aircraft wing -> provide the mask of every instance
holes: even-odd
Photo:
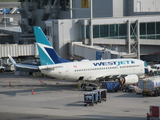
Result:
[[[34,65],[22,64],[17,64],[12,57],[8,54],[8,56],[10,60],[14,66],[22,68],[33,69],[38,70],[38,66]]]
[[[120,75],[116,74],[118,75],[104,75],[100,77],[96,78],[98,79],[102,79],[111,80],[123,77],[125,77],[129,74],[124,75]]]

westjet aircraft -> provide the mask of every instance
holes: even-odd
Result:
[[[136,59],[116,59],[96,60],[90,60],[92,61],[87,60],[74,62],[64,59],[59,56],[58,55],[51,45],[43,32],[40,27],[34,27],[34,32],[36,39],[37,46],[39,53],[40,61],[41,65],[39,66],[27,65],[21,64],[17,64],[10,55],[8,55],[13,64],[18,67],[28,68],[35,69],[39,69],[43,74],[60,79],[71,81],[85,80],[89,80],[91,81],[96,80],[101,78],[102,79],[108,77],[119,76],[117,77],[126,76],[129,74],[133,74],[140,75],[144,74],[145,70],[144,62],[142,60]]]

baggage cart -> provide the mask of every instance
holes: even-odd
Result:
[[[102,100],[106,101],[107,97],[107,89],[98,89],[93,91],[98,92],[98,101],[101,103]]]
[[[107,89],[108,93],[110,91],[118,92],[120,88],[120,82],[114,81],[104,81],[106,82],[102,82],[102,87],[103,89]]]
[[[95,102],[97,105],[98,101],[98,92],[92,91],[93,92],[88,92],[84,94],[84,106],[88,106],[89,105],[93,106]]]

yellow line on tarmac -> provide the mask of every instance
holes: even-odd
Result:
[[[12,81],[9,83],[20,83],[20,81]]]

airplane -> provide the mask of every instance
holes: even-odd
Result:
[[[137,59],[127,59],[123,58],[117,59],[95,60],[85,60],[73,62],[62,58],[58,55],[43,32],[39,26],[35,26],[34,28],[34,32],[36,39],[37,46],[41,65],[40,66],[17,64],[14,60],[10,55],[8,55],[10,60],[15,66],[20,67],[33,69],[37,69],[41,71],[44,74],[58,79],[70,81],[77,81],[81,80],[90,81],[96,81],[94,80],[109,78],[116,77],[120,78],[128,75],[131,74],[141,75],[145,73],[145,68],[144,61]]]

